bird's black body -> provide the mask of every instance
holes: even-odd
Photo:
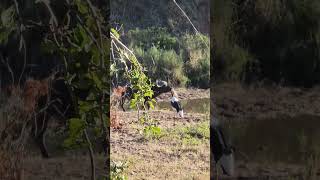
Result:
[[[178,101],[171,101],[172,108],[173,106],[176,110],[177,112],[178,114],[178,112],[183,110],[180,102]]]
[[[234,166],[233,162],[224,162],[226,157],[233,161],[233,154],[234,148],[230,145],[227,143],[223,130],[220,126],[216,125],[210,127],[210,136],[211,136],[210,140],[211,148],[211,152],[213,156],[214,160],[216,164],[220,162],[220,165],[222,169],[224,174],[231,175],[233,174],[233,166]]]
[[[172,94],[171,105],[174,109],[175,107],[175,109],[180,117],[183,118],[184,116],[183,110],[182,106],[177,97],[177,94],[175,93]]]

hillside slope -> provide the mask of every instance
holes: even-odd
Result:
[[[111,1],[111,21],[113,22],[113,26],[123,25],[125,31],[132,29],[139,28],[145,28],[153,26],[160,27],[167,27],[171,31],[175,33],[179,33],[192,32],[192,27],[172,0],[118,0],[116,1]],[[209,0],[197,0],[185,1],[177,0],[177,2],[190,18],[196,27],[200,32],[205,34],[209,34],[209,13],[210,15]]]

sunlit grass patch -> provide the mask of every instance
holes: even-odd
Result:
[[[111,161],[111,180],[127,180],[128,178],[126,174],[127,174],[128,164],[128,162],[126,161]]]
[[[194,145],[198,145],[204,142],[204,141],[208,141],[210,137],[210,133],[209,124],[208,122],[201,122],[201,123],[185,126],[179,126],[175,128],[166,129],[164,133],[164,137],[163,138],[173,139],[181,141],[182,144]]]

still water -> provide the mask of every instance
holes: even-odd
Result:
[[[208,98],[202,98],[200,99],[196,99],[180,100],[181,102],[181,104],[184,110],[184,112],[189,113],[201,113],[205,114],[210,112],[210,99]],[[172,109],[170,102],[168,101],[157,102],[156,107],[158,109]]]
[[[228,122],[223,122],[222,126],[224,127],[232,143],[236,148],[239,159],[247,158],[251,161],[264,162],[274,162],[301,163],[305,162],[307,157],[309,157],[312,153],[319,154],[320,152],[320,116],[304,114],[292,117],[284,115],[280,115],[275,118],[257,119]]]

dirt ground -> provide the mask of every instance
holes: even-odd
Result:
[[[175,88],[175,90],[177,93],[180,100],[191,99],[197,99],[206,98],[210,98],[210,89],[203,89],[187,88],[189,89],[183,88]],[[160,96],[156,98],[158,102],[165,101],[166,101],[171,98],[171,93],[169,92],[167,93],[161,94]]]
[[[282,87],[245,87],[237,83],[230,83],[228,84],[220,84],[214,87],[211,92],[212,93],[213,109],[211,105],[211,116],[214,116],[222,122],[249,121],[256,121],[260,119],[277,118],[283,115],[294,117],[300,114],[305,114],[317,116],[320,115],[320,88],[316,87],[312,89],[286,88]],[[265,163],[250,161],[250,157],[246,157],[245,154],[239,154],[236,146],[236,173],[234,177],[229,177],[221,175],[221,179],[262,179],[299,180],[308,180],[314,178],[314,180],[320,179],[320,167],[318,162],[311,169],[307,169],[308,162],[306,158],[305,163],[297,164],[265,161]],[[211,168],[212,172],[214,173],[214,168]],[[292,149],[291,151],[296,151],[296,149]],[[303,119],[301,119],[301,123],[303,123]],[[311,170],[313,175],[311,177]]]
[[[312,89],[287,88],[281,87],[263,87],[253,88],[241,86],[242,85],[236,83],[230,84],[224,84],[218,85],[213,88],[212,100],[214,105],[212,109],[213,115],[222,119],[237,120],[254,118],[256,119],[268,117],[273,117],[279,114],[286,114],[292,116],[299,114],[311,114],[320,115],[320,86]]]
[[[143,128],[137,120],[137,111],[124,112],[119,111],[119,117],[123,124],[123,128],[119,130],[112,130],[111,135],[111,155],[114,161],[125,161],[129,163],[126,173],[130,179],[209,179],[209,173],[210,169],[209,160],[209,129],[204,127],[209,127],[209,114],[191,113],[186,112],[183,119],[177,118],[176,113],[172,110],[153,110],[150,115],[155,119],[159,120],[159,125],[162,131],[160,139],[144,139],[143,135],[138,132]],[[62,137],[56,138],[54,132],[49,131],[46,139],[51,158],[45,159],[40,156],[39,150],[31,139],[27,149],[28,152],[23,161],[24,172],[22,177],[26,180],[85,180],[90,179],[90,160],[86,149],[80,150],[68,151],[62,150],[59,146],[63,141]],[[181,100],[186,99],[193,99],[209,97],[209,90],[189,89],[178,88],[177,91]],[[101,179],[105,175],[103,163],[105,159],[101,152],[95,152],[96,168],[96,172],[97,178]],[[194,127],[199,127],[201,136],[192,134],[191,130],[185,128]],[[170,93],[166,93],[159,97],[158,101],[167,101],[170,97]],[[203,133],[207,136],[202,138],[201,133]],[[172,132],[176,129],[180,130],[176,132]]]
[[[24,180],[87,180],[91,178],[90,165],[90,160],[88,155],[83,155],[79,154],[79,155],[73,154],[75,155],[56,157],[49,159],[44,159],[39,156],[26,157],[24,161],[24,166],[25,168],[23,178],[24,176]],[[105,158],[101,155],[96,155],[95,159],[96,161],[96,176],[101,179],[105,174],[103,168],[103,163]]]
[[[209,144],[209,133],[206,138],[202,137],[198,138],[191,137],[190,139],[183,137],[190,131],[185,131],[186,128],[191,127],[196,127],[201,124],[204,126],[209,127],[209,119],[208,115],[194,113],[190,114],[186,113],[183,119],[177,118],[175,111],[154,110],[150,112],[151,117],[159,120],[159,125],[164,133],[162,137],[158,139],[150,139],[146,140],[143,135],[138,132],[142,129],[142,125],[137,120],[137,111],[127,112],[118,111],[119,117],[123,122],[124,126],[119,130],[111,130],[111,159],[118,161],[125,161],[129,162],[129,166],[127,170],[128,179],[202,179],[210,179]],[[206,132],[210,133],[208,128],[204,128]],[[173,132],[178,129],[183,131]]]

